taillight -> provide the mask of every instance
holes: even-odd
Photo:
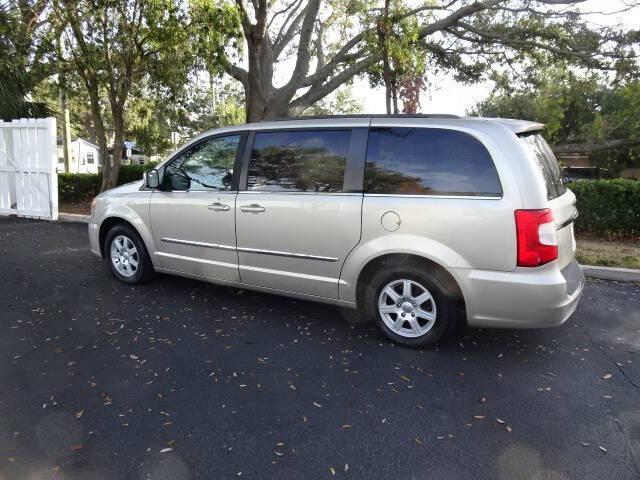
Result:
[[[558,249],[556,231],[555,225],[552,213],[549,209],[541,209],[537,210],[516,210],[515,215],[517,235],[517,265],[521,267],[536,267],[545,264],[558,258]]]

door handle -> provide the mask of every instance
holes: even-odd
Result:
[[[265,208],[260,205],[256,204],[251,204],[249,205],[241,206],[241,211],[246,212],[250,212],[255,213],[264,212]]]
[[[208,207],[209,210],[220,211],[229,211],[231,206],[223,204],[219,202],[211,203]]]

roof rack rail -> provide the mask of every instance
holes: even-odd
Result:
[[[281,117],[277,118],[260,120],[258,123],[267,122],[283,121],[302,120],[334,119],[381,118],[447,118],[458,119],[463,117],[458,115],[448,114],[355,114],[351,115],[348,114],[344,115],[329,115],[307,116],[285,117]]]

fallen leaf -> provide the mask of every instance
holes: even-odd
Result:
[[[483,415],[474,415],[473,418],[479,420],[485,419],[485,416]]]
[[[335,476],[336,473],[334,468],[332,467],[329,468],[329,469],[333,477],[334,476]]]
[[[313,405],[317,407],[322,408],[322,405],[314,401],[313,404]]]
[[[609,452],[608,451],[605,447],[601,446],[599,446],[599,449],[605,453]]]
[[[501,424],[505,424],[505,421],[499,418],[496,418],[496,421]]]
[[[75,451],[79,450],[83,448],[83,445],[81,444],[74,444],[69,447],[71,451]]]
[[[76,420],[77,419],[81,418],[83,414],[83,410],[79,410],[81,411],[76,412],[74,416],[75,416]]]
[[[134,360],[137,360],[139,357],[133,354],[130,354],[129,357]]]
[[[345,424],[340,428],[347,429],[348,429],[352,427],[350,424]]]
[[[164,448],[160,450],[160,453],[165,453],[173,451],[173,448],[172,448],[166,447],[168,448]]]
[[[608,373],[601,377],[601,378],[606,380],[611,378],[612,376],[612,374],[610,373]]]

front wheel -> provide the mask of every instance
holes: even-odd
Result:
[[[378,327],[390,340],[402,345],[416,347],[431,347],[448,336],[454,328],[458,311],[458,301],[450,295],[442,279],[420,268],[409,266],[400,266],[382,270],[373,275],[365,292],[364,299],[369,318],[374,318]]]
[[[105,254],[105,259],[111,272],[115,278],[124,283],[133,284],[148,282],[154,275],[154,269],[146,249],[142,241],[135,231],[126,225],[120,224],[113,227],[109,230],[105,238],[104,250]]]

